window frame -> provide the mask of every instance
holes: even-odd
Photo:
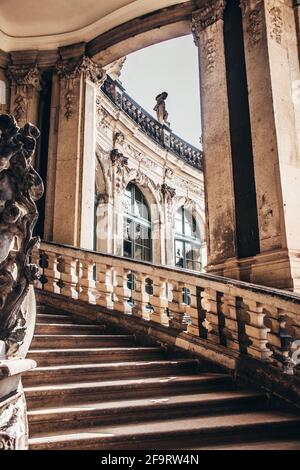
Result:
[[[127,186],[125,190],[125,198],[129,199],[126,193],[128,191],[128,187],[130,187],[130,210],[125,209],[123,218],[124,230],[127,225],[128,221],[132,224],[131,227],[132,238],[130,241],[126,241],[125,237],[123,237],[123,257],[130,259],[134,259],[138,261],[152,262],[152,256],[153,252],[152,245],[152,228],[150,209],[146,199],[144,195],[137,185],[130,182]],[[148,232],[149,238],[144,238],[141,240],[149,240],[149,247],[144,243],[137,243],[134,234],[136,233],[136,229],[139,224],[142,229],[146,229]],[[137,202],[140,202],[147,210],[148,214],[148,218],[141,216],[136,215],[136,210],[135,210]],[[131,244],[131,256],[125,255],[125,242]],[[137,258],[135,255],[137,246],[141,249],[141,258]],[[136,197],[137,191],[141,198],[141,202]],[[147,251],[149,255],[149,259],[144,258]]]

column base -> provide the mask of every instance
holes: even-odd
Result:
[[[300,292],[300,251],[275,250],[268,252],[259,254],[253,257],[241,259],[232,258],[218,262],[208,264],[206,270],[209,274],[213,274],[229,278],[275,288],[288,290],[296,292]]]

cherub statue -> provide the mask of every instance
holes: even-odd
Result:
[[[169,127],[170,126],[170,122],[168,120],[168,113],[166,110],[166,106],[165,101],[168,96],[168,92],[163,92],[155,97],[156,101],[157,102],[154,108],[154,112],[155,110],[157,115],[157,120],[158,120],[160,124],[164,124],[168,126]]]

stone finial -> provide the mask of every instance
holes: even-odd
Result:
[[[114,80],[118,80],[121,74],[122,69],[127,57],[125,56],[121,58],[104,67],[105,72]]]
[[[192,15],[192,32],[194,37],[195,43],[199,38],[201,32],[219,20],[222,19],[226,4],[226,0],[209,0],[203,7],[196,11]]]
[[[158,95],[155,97],[157,103],[156,104],[154,108],[154,111],[156,111],[157,119],[158,120],[160,124],[164,124],[168,126],[169,127],[170,126],[170,122],[168,120],[168,113],[166,109],[166,105],[165,101],[168,97],[168,93],[167,92],[163,92]]]
[[[0,250],[0,340],[5,341],[7,357],[14,356],[24,342],[27,328],[27,321],[23,314],[21,306],[28,293],[29,286],[37,279],[38,268],[30,262],[31,252],[38,242],[40,238],[32,236],[38,216],[35,202],[43,195],[43,182],[31,165],[31,159],[34,153],[39,132],[37,128],[29,123],[20,129],[14,117],[10,115],[0,115]],[[14,250],[16,239],[18,248]]]

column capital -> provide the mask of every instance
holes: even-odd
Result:
[[[87,56],[84,55],[79,58],[73,59],[75,58],[60,59],[56,64],[56,71],[59,78],[65,85],[65,101],[64,105],[65,111],[65,117],[69,121],[73,114],[73,109],[74,93],[75,81],[81,77],[98,87],[102,85],[106,77],[106,73],[102,67]]]
[[[73,80],[79,77],[81,74],[87,79],[96,85],[100,86],[103,82],[106,74],[104,69],[102,67],[87,56],[83,56],[79,59],[61,59],[57,62],[56,67],[56,71],[60,79]]]
[[[31,86],[36,89],[40,91],[41,89],[41,77],[40,72],[36,64],[32,65],[9,65],[7,69],[7,75],[9,79],[13,85],[22,86]]]
[[[226,0],[209,0],[203,7],[196,11],[192,13],[192,31],[195,40],[199,39],[200,33],[213,24],[219,20],[223,19],[223,15],[226,5]]]
[[[35,92],[40,92],[42,88],[41,74],[36,64],[26,65],[9,65],[6,72],[7,76],[10,81],[11,85],[15,88],[15,92],[13,101],[12,111],[17,121],[21,121],[26,115],[28,111],[29,103],[32,99]]]
[[[242,11],[243,16],[256,11],[259,10],[263,3],[263,0],[240,0],[240,7]]]

